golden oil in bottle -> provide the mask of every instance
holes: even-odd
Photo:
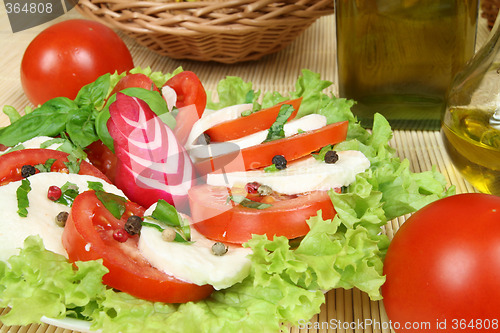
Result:
[[[497,117],[494,111],[463,108],[450,108],[447,112],[442,129],[442,135],[446,149],[451,159],[455,166],[467,180],[479,191],[485,193],[500,195],[500,111]]]

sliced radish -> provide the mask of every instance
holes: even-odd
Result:
[[[172,130],[161,121],[145,102],[137,98],[118,93],[116,100],[110,107],[110,118],[107,124],[108,130],[114,141],[115,152],[118,158],[116,184],[130,199],[145,207],[148,207],[162,198],[180,209],[184,208],[187,202],[187,192],[195,183],[195,172],[191,161],[185,149],[177,140]]]

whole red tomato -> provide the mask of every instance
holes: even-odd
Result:
[[[21,82],[25,93],[30,101],[35,105],[41,104],[52,98],[63,96],[74,99],[81,87],[96,80],[99,76],[108,73],[128,71],[134,67],[132,57],[126,45],[114,31],[108,27],[95,21],[80,19],[74,19],[60,22],[49,27],[36,36],[26,49],[21,64]]]
[[[385,308],[395,332],[498,332],[500,328],[500,197],[484,194],[471,193],[451,196],[431,203],[411,216],[396,233],[389,247],[383,268],[387,278],[382,288]]]

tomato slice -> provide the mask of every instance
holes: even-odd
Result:
[[[318,210],[322,210],[322,216],[326,219],[332,219],[336,213],[327,191],[315,191],[294,196],[275,197],[270,207],[262,209],[250,208],[227,201],[233,190],[222,186],[213,186],[204,184],[190,188],[189,195],[191,214],[195,228],[206,237],[218,241],[230,243],[241,244],[249,240],[253,234],[266,235],[270,240],[275,236],[284,236],[291,239],[303,236],[310,230],[306,222],[309,217],[317,215]]]
[[[320,149],[325,146],[338,143],[344,141],[347,135],[348,125],[348,121],[344,121],[328,125],[319,129],[298,134],[285,138],[267,142],[255,146],[249,147],[233,153],[230,153],[206,159],[195,164],[197,171],[202,175],[212,172],[229,172],[256,169],[268,166],[272,164],[272,158],[277,155],[283,155],[287,161],[292,161],[300,158]]]
[[[125,212],[120,220],[116,219],[103,205],[93,191],[87,191],[77,196],[74,202],[63,232],[62,241],[71,261],[85,261],[102,259],[109,272],[103,276],[103,283],[109,286],[130,294],[141,299],[171,303],[182,303],[204,299],[212,293],[213,289],[210,285],[200,286],[182,281],[164,273],[151,266],[141,255],[138,249],[138,236],[131,236],[124,242],[119,242],[113,238],[113,231],[123,228],[127,218],[132,215],[143,216],[145,210],[140,206],[131,202],[127,202]]]
[[[100,140],[94,142],[85,148],[85,151],[90,162],[98,169],[113,183],[115,183],[117,156]]]
[[[291,115],[289,119],[290,120],[296,117],[297,113],[302,101],[302,96],[300,98],[279,103],[272,107],[255,112],[249,115],[221,123],[209,129],[205,132],[210,138],[211,141],[217,142],[233,140],[264,130],[269,129],[276,120],[282,105],[292,105],[295,111]]]
[[[67,173],[69,172],[67,166],[63,163],[68,162],[67,158],[69,154],[61,151],[46,149],[23,149],[10,152],[0,156],[0,185],[4,185],[10,182],[17,181],[22,179],[21,170],[24,165],[32,165],[43,164],[50,159],[56,159],[51,168],[51,172],[60,172]],[[110,182],[108,178],[103,173],[86,161],[81,161],[79,174],[95,176],[104,180]]]
[[[186,106],[195,104],[199,119],[201,117],[205,109],[207,101],[207,97],[206,92],[200,80],[196,75],[196,74],[190,71],[183,71],[170,78],[165,84],[173,89],[177,95],[176,107],[180,109]]]

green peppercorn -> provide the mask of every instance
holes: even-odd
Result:
[[[267,185],[260,185],[257,190],[257,193],[258,191],[259,195],[264,196],[271,195],[273,191],[271,187]]]
[[[26,178],[30,176],[35,174],[36,172],[36,168],[32,165],[23,165],[21,169],[21,176],[24,178]]]
[[[213,244],[212,249],[212,253],[217,256],[221,256],[227,253],[228,249],[225,244],[224,244],[220,242],[217,242]]]
[[[125,231],[130,235],[136,235],[140,233],[142,226],[142,220],[139,216],[133,215],[132,214],[127,220],[124,226]]]
[[[55,220],[56,224],[60,227],[65,227],[66,222],[69,216],[69,213],[64,211],[62,211],[56,216]]]
[[[331,150],[327,152],[326,153],[324,159],[325,163],[332,164],[336,163],[338,160],[338,155],[336,151]]]

